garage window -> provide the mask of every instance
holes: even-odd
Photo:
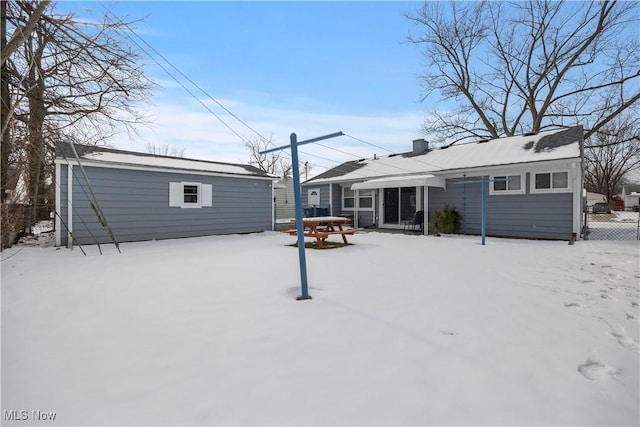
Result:
[[[169,207],[190,208],[212,207],[212,185],[195,182],[169,182]]]

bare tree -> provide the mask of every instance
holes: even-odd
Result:
[[[260,152],[273,147],[274,145],[272,138],[266,139],[256,137],[245,142],[245,146],[249,151],[250,155],[249,164],[250,164],[265,172],[275,176],[286,177],[291,175],[292,167],[291,163],[286,159],[282,157],[283,152],[281,151],[265,154],[260,154]]]
[[[619,193],[627,175],[631,171],[640,167],[640,117],[628,115],[624,117],[619,117],[605,126],[595,135],[590,140],[590,144],[585,147],[585,159],[587,163],[585,174],[585,188],[590,191],[606,195],[608,200]]]
[[[43,0],[33,8],[29,2],[24,2],[18,5],[28,13],[23,25],[17,24],[10,40],[6,43],[6,21],[3,21],[3,39],[2,50],[0,53],[1,62],[3,66],[12,53],[14,53],[34,29],[44,12],[50,4],[50,0]],[[6,5],[3,5],[3,16],[5,16],[6,9]]]
[[[423,88],[423,101],[430,100],[438,93],[443,100],[455,102],[455,110],[434,109],[425,121],[423,129],[435,141],[457,141],[473,138],[494,138],[552,127],[582,124],[585,128],[585,140],[606,127],[619,115],[627,110],[637,112],[640,94],[638,90],[640,47],[638,38],[629,35],[638,29],[638,2],[552,2],[540,0],[532,0],[525,2],[453,2],[449,3],[429,2],[406,16],[415,26],[409,40],[422,48],[427,62],[426,71],[420,78]]]
[[[33,220],[36,206],[52,202],[47,195],[51,192],[52,178],[53,150],[56,142],[104,143],[120,125],[135,132],[135,125],[145,121],[136,107],[140,101],[145,100],[154,84],[144,74],[139,63],[140,55],[127,42],[123,29],[128,30],[130,24],[114,18],[110,12],[106,13],[102,22],[83,22],[70,15],[56,15],[52,8],[44,9],[29,33],[21,36],[22,44],[8,55],[4,64],[2,92],[3,108],[2,171],[6,170],[11,164],[24,165]],[[37,11],[44,7],[40,1],[3,1],[3,31],[11,27],[15,33],[23,30]],[[6,188],[6,175],[2,174],[2,191]]]

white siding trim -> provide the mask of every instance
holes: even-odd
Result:
[[[271,190],[271,215],[272,219],[271,220],[271,231],[275,231],[276,226],[275,221],[276,223],[275,211],[276,207],[275,188],[275,183],[270,184]],[[285,187],[285,193],[286,191],[286,185]]]
[[[60,181],[61,169],[61,164],[57,163],[55,167],[55,181],[56,185],[55,198],[55,220],[54,218],[55,226],[55,246],[57,247],[61,246],[61,223],[60,219],[61,211],[61,185]]]
[[[573,191],[573,230],[577,240],[580,236],[582,227],[583,215],[583,200],[582,191]],[[582,168],[575,164],[573,164],[570,173],[570,177],[573,176],[573,189],[583,189],[582,174]]]

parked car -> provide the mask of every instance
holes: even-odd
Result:
[[[592,208],[592,212],[595,214],[602,214],[600,213],[607,214],[611,214],[611,207],[606,203],[595,203]]]

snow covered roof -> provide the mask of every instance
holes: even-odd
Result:
[[[581,126],[563,129],[559,129],[543,132],[456,145],[433,149],[421,154],[405,153],[347,162],[340,165],[307,181],[314,184],[335,182],[356,181],[380,177],[443,172],[491,166],[501,166],[562,159],[580,159],[583,131]]]
[[[193,171],[222,174],[250,176],[269,178],[276,178],[253,166],[183,158],[120,150],[110,148],[75,144],[74,146],[81,160],[109,164],[133,167],[150,167],[173,170]],[[68,143],[56,145],[56,158],[66,159],[75,163],[75,154]]]

